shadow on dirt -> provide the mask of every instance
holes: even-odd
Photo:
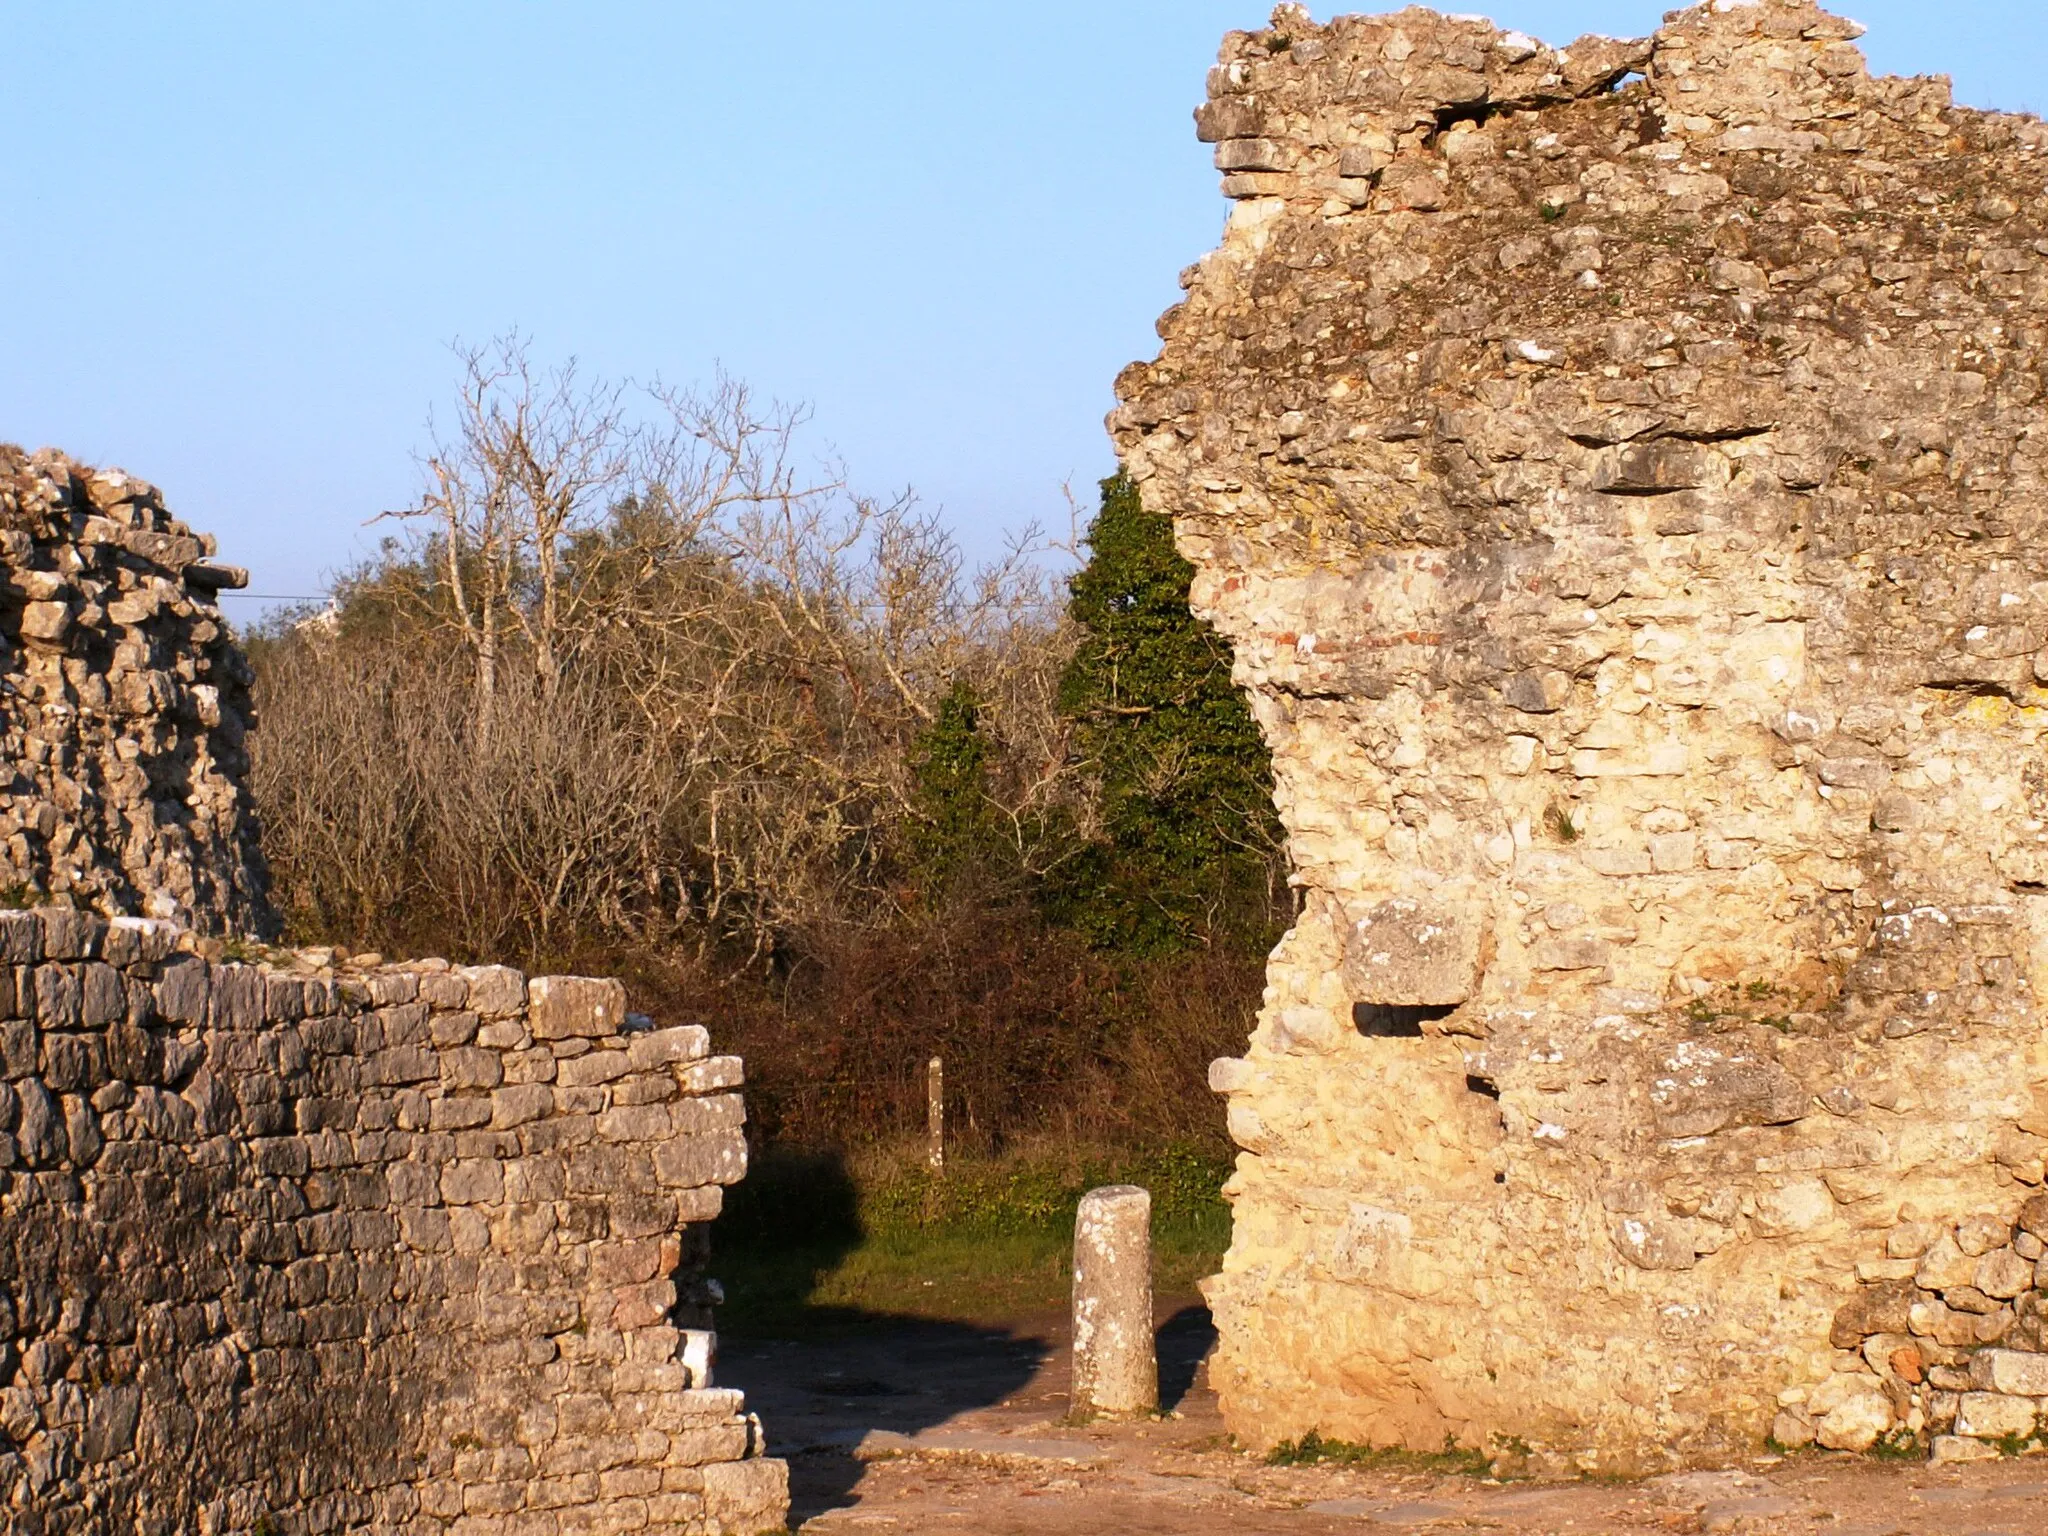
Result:
[[[771,1178],[739,1186],[713,1233],[713,1268],[732,1277],[732,1299],[722,1315],[718,1381],[745,1390],[749,1408],[763,1418],[771,1453],[791,1459],[793,1527],[824,1511],[857,1503],[851,1492],[862,1478],[861,1443],[876,1432],[913,1435],[969,1411],[1002,1405],[1035,1381],[1054,1352],[1053,1342],[1035,1332],[815,1302],[820,1280],[865,1241],[854,1185],[837,1156],[778,1154]]]
[[[1155,1346],[1159,1369],[1160,1407],[1167,1412],[1177,1408],[1200,1379],[1201,1365],[1216,1341],[1217,1335],[1209,1310],[1203,1305],[1188,1305],[1179,1309],[1155,1330]]]
[[[824,1511],[857,1503],[854,1490],[863,1476],[862,1442],[879,1431],[912,1436],[970,1411],[1001,1405],[1032,1383],[1053,1351],[1048,1340],[988,1328],[924,1319],[868,1314],[846,1320],[854,1331],[795,1340],[739,1339],[722,1343],[719,1381],[746,1390],[749,1408],[762,1415],[771,1452],[791,1459],[792,1527]],[[1064,1393],[1046,1409],[1054,1415],[1064,1410]]]

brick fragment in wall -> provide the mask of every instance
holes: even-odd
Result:
[[[2048,130],[2033,119],[1955,108],[1941,79],[1873,79],[1845,21],[1800,0],[1681,9],[1645,38],[1550,48],[1477,19],[1415,10],[1314,23],[1299,6],[1226,41],[1197,124],[1235,201],[1220,248],[1186,271],[1156,359],[1123,370],[1109,427],[1124,466],[1195,569],[1191,602],[1227,641],[1268,745],[1302,908],[1270,963],[1267,1002],[1244,1056],[1213,1073],[1239,1144],[1233,1247],[1207,1291],[1222,1336],[1212,1372],[1230,1429],[1256,1447],[1316,1431],[1369,1444],[1526,1446],[1538,1468],[1642,1471],[1747,1453],[1773,1428],[1856,1449],[1899,1427],[2002,1421],[1992,1391],[1967,1414],[1929,1372],[1965,1372],[1975,1351],[2048,1352],[2032,1290],[2048,1120],[2037,994],[2048,981],[2048,450],[2038,440],[2048,342]]]
[[[0,714],[0,754],[13,770],[0,793],[0,887],[24,889],[106,915],[178,920],[208,931],[268,935],[276,929],[246,781],[251,672],[220,613],[217,592],[246,578],[208,560],[213,545],[170,515],[156,489],[119,471],[90,469],[50,450],[30,455],[0,444],[0,681],[9,704]]]
[[[0,915],[14,1019],[0,1020],[0,1360],[20,1361],[16,1384],[0,1388],[0,1508],[33,1509],[54,1530],[298,1527],[369,1533],[489,1519],[522,1529],[591,1528],[640,1506],[679,1531],[750,1533],[784,1522],[788,1481],[738,1392],[712,1387],[703,1336],[721,1289],[702,1270],[722,1189],[746,1169],[737,1060],[708,1057],[707,1031],[627,1022],[618,983],[433,966],[334,970],[331,953],[277,951],[260,964],[213,964],[189,932],[48,909]],[[588,1045],[559,1065],[601,1060],[572,1086],[532,1078],[536,1037]],[[483,1019],[504,1027],[502,1045],[483,1045]],[[59,1230],[92,1240],[51,1244]]]

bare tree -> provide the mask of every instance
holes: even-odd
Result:
[[[634,390],[533,364],[514,336],[458,353],[462,368],[454,423],[425,457],[422,499],[400,514],[417,533],[341,585],[340,634],[280,645],[266,707],[274,726],[260,769],[281,855],[322,909],[373,913],[383,901],[433,905],[480,950],[504,943],[509,921],[537,944],[578,928],[744,940],[757,957],[800,930],[885,921],[900,899],[888,869],[913,803],[909,768],[915,740],[955,677],[971,678],[1015,763],[997,791],[1022,852],[1067,784],[1065,738],[1053,695],[1068,646],[1059,601],[1029,534],[989,568],[970,572],[944,525],[907,492],[882,501],[852,492],[839,465],[802,455],[803,409],[759,400],[744,384],[720,375],[707,391]]]
[[[602,518],[634,472],[638,437],[622,411],[623,386],[586,383],[573,359],[554,369],[536,370],[524,338],[511,333],[481,346],[456,346],[463,371],[452,427],[436,436],[422,464],[428,481],[418,504],[390,515],[429,521],[449,609],[476,661],[477,729],[487,735],[493,722],[504,633],[515,627],[530,648],[545,699],[552,699],[562,676],[565,649],[578,631],[576,595],[564,580],[564,545],[574,533]]]

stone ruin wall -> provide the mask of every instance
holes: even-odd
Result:
[[[702,1027],[661,1028],[627,1011],[619,982],[436,963],[357,964],[323,950],[281,951],[261,964],[206,960],[173,924],[51,909],[0,914],[0,1525],[26,1536],[356,1532],[520,1536],[630,1530],[656,1536],[781,1529],[787,1478],[738,1393],[712,1384],[707,1228],[746,1162],[738,1059],[712,1056]]]
[[[1157,361],[1124,371],[1110,425],[1124,463],[1196,567],[1193,603],[1226,637],[1269,744],[1302,900],[1246,1053],[1212,1069],[1238,1145],[1233,1246],[1208,1292],[1222,1336],[1212,1375],[1233,1431],[1258,1447],[1305,1433],[1434,1451],[1450,1440],[1532,1469],[1632,1471],[1751,1452],[1767,1439],[1853,1449],[1913,1439],[1943,1458],[1987,1456],[2047,1434],[2048,1046],[2039,1006],[2048,964],[2048,445],[2041,404],[2048,317],[2048,130],[2034,120],[1952,107],[1945,81],[1871,78],[1846,23],[1797,0],[1714,0],[1637,42],[1587,38],[1564,49],[1422,9],[1315,24],[1296,6],[1226,41],[1197,120],[1234,202],[1222,246],[1187,271]]]
[[[707,1227],[746,1165],[740,1061],[711,1055],[707,1031],[630,1014],[619,982],[255,945],[273,926],[245,781],[250,674],[213,600],[241,580],[134,478],[0,448],[0,731],[14,776],[0,802],[0,908],[34,895],[57,904],[0,912],[0,1528],[26,1536],[317,1536],[557,1536],[629,1530],[652,1536],[738,1536],[783,1527],[788,1479],[738,1392],[715,1387]]]
[[[0,890],[58,898],[103,912],[173,919],[212,930],[266,935],[274,930],[245,782],[252,674],[221,619],[216,594],[247,582],[244,571],[214,562],[215,543],[169,515],[156,488],[118,471],[97,472],[50,451],[30,456],[0,444],[0,752],[12,776],[0,791]]]

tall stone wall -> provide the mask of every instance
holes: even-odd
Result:
[[[1751,1450],[1768,1436],[1854,1448],[1909,1438],[1956,1457],[2041,1433],[2048,1045],[2039,1004],[2048,966],[2048,442],[2041,402],[2048,329],[2048,130],[2034,120],[1954,108],[1943,80],[1872,79],[1845,23],[1799,0],[1714,0],[1636,42],[1586,38],[1566,49],[1422,9],[1315,24],[1296,6],[1226,41],[1197,120],[1234,202],[1222,246],[1187,271],[1157,361],[1125,370],[1110,426],[1126,466],[1197,569],[1192,600],[1227,638],[1269,744],[1302,900],[1246,1054],[1214,1067],[1238,1145],[1233,1246],[1209,1290],[1222,1337],[1212,1376],[1233,1429],[1259,1446],[1305,1432],[1436,1450],[1448,1439],[1540,1466],[1630,1470]]]
[[[168,514],[155,488],[117,471],[95,471],[49,451],[30,456],[0,444],[0,747],[9,777],[0,786],[0,891],[56,897],[103,912],[171,918],[211,930],[268,935],[274,929],[246,786],[245,734],[251,722],[248,667],[225,628],[216,601],[218,590],[245,584],[245,572],[213,562],[214,544]]]
[[[425,961],[396,967],[301,950],[254,963],[203,959],[191,935],[161,921],[54,910],[0,912],[0,1525],[23,1536],[359,1533],[537,1536],[619,1530],[658,1536],[781,1529],[787,1479],[737,1392],[713,1386],[705,1229],[746,1164],[738,1059],[711,1056],[703,1028],[661,1028],[627,1011],[619,983]]]

